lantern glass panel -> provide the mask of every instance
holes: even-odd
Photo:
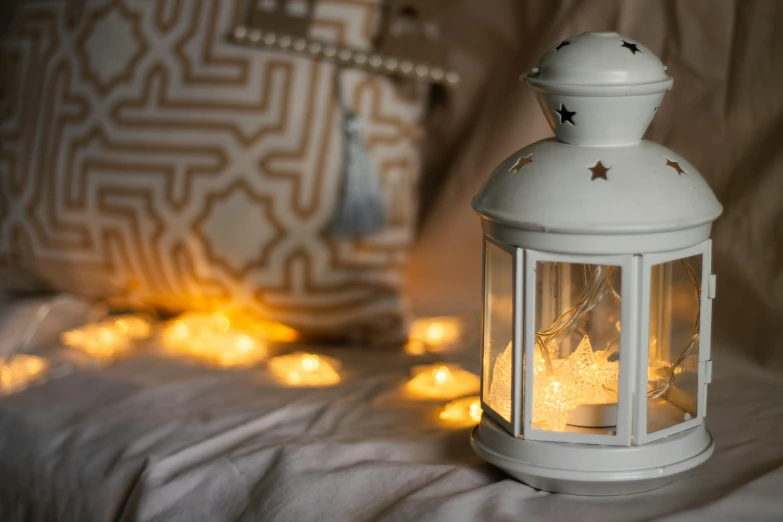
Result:
[[[503,418],[510,422],[511,418],[512,372],[513,298],[514,294],[513,275],[513,255],[491,243],[486,241],[485,276],[485,291],[483,373],[483,401]]]
[[[699,340],[702,269],[702,255],[696,255],[651,266],[650,317],[648,371],[647,433],[653,433],[696,418],[699,399]]]
[[[550,431],[612,434],[616,431],[619,375],[621,298],[621,270],[620,266],[538,261],[536,265],[535,345],[534,350],[532,424],[534,428]]]

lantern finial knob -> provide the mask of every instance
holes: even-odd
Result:
[[[568,144],[609,146],[631,144],[639,141],[649,125],[666,91],[671,88],[673,82],[660,60],[648,49],[634,40],[611,31],[585,32],[559,43],[547,52],[524,79],[534,90],[538,101],[557,138]]]

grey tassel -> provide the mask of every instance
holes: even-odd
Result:
[[[332,233],[338,237],[363,237],[379,232],[385,227],[386,209],[376,169],[364,145],[357,116],[343,103],[339,78],[340,72],[338,68],[335,72],[336,92],[343,117],[344,143],[344,159],[342,184],[340,198],[331,226]]]

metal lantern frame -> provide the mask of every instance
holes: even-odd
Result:
[[[706,414],[707,388],[712,376],[711,343],[712,302],[716,289],[716,277],[711,272],[711,239],[679,250],[641,254],[584,255],[550,252],[513,246],[485,236],[483,252],[483,299],[481,373],[486,376],[484,351],[487,345],[486,318],[488,314],[486,254],[486,243],[494,245],[512,256],[513,275],[511,419],[507,420],[485,401],[486,378],[481,381],[481,405],[484,412],[511,435],[528,440],[625,446],[646,444],[701,425]],[[622,294],[619,370],[618,413],[615,434],[598,434],[552,431],[534,428],[531,415],[524,416],[524,412],[532,412],[533,388],[533,365],[525,365],[524,360],[533,360],[535,345],[535,286],[537,262],[556,262],[618,266],[623,272],[621,287]],[[652,433],[647,433],[647,380],[649,348],[648,343],[650,326],[649,315],[641,312],[649,310],[651,299],[650,283],[653,266],[672,261],[678,261],[696,255],[702,256],[698,365],[698,404],[693,418]]]
[[[534,142],[511,155],[493,171],[473,200],[473,208],[481,217],[483,237],[483,293],[481,406],[484,414],[471,439],[478,455],[520,480],[540,489],[587,495],[632,493],[656,488],[708,459],[715,447],[705,424],[708,386],[712,379],[711,320],[717,280],[712,272],[711,226],[723,209],[695,167],[672,150],[642,138],[673,81],[655,55],[644,46],[614,32],[588,32],[555,45],[525,77],[557,138]],[[606,284],[619,311],[619,321],[601,355],[601,367],[582,374],[598,351],[591,347],[590,334],[601,344],[609,331],[591,317],[587,331],[573,327],[606,297]],[[684,272],[698,290],[698,325],[685,330],[685,310],[672,301]],[[559,371],[547,361],[546,378],[536,358],[536,343],[558,342]],[[556,417],[534,425],[536,378],[545,386],[554,385],[541,400]],[[577,388],[584,385],[590,390],[617,392],[617,405],[581,400],[592,395]],[[575,308],[572,267],[581,265],[585,271],[585,289]],[[585,335],[575,350],[563,358],[575,339],[561,345],[561,335],[576,331]],[[600,412],[583,424],[570,422],[587,410]],[[619,267],[619,294],[613,285],[613,268],[601,274],[601,267]],[[674,360],[672,347],[687,337],[691,340]],[[601,313],[614,322],[618,313],[604,304]],[[687,259],[700,256],[699,279]],[[509,256],[505,258],[490,256],[490,245]],[[557,317],[550,326],[535,332],[552,314]],[[503,383],[494,397],[495,371]],[[540,323],[536,318],[539,294],[543,313]],[[564,378],[571,378],[567,397],[561,383]],[[567,362],[582,346],[579,361]],[[650,334],[652,320],[656,327],[655,342]],[[598,378],[612,387],[597,388]],[[655,274],[658,294],[650,289]],[[649,343],[656,342],[651,360]]]

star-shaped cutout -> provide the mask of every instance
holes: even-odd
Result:
[[[555,111],[559,115],[560,119],[560,123],[562,124],[566,122],[572,125],[576,125],[572,119],[577,113],[572,111],[568,111],[568,110],[562,103],[560,109]]]
[[[607,180],[607,173],[612,167],[606,168],[599,160],[594,167],[587,168],[592,172],[591,180],[600,179]]]
[[[642,52],[639,48],[638,50],[637,44],[633,43],[630,43],[624,40],[621,41],[623,42],[620,46],[627,48],[635,55],[637,52],[642,53]]]
[[[670,160],[667,158],[666,166],[672,167],[679,175],[681,175],[685,174],[685,172],[680,166],[678,162]]]
[[[553,51],[556,52],[560,50],[564,47],[570,45],[570,40],[566,40],[561,42],[555,47],[554,47]]]
[[[519,157],[513,166],[508,170],[511,171],[518,172],[526,165],[533,162],[532,158],[533,154],[532,153],[525,157]]]

